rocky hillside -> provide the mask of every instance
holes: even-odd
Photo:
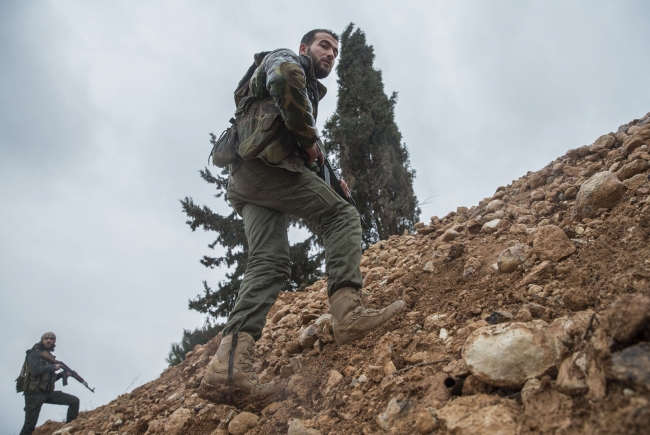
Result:
[[[303,292],[282,294],[270,313],[262,339],[258,343],[258,373],[263,381],[274,379],[285,386],[285,397],[261,410],[231,407],[202,400],[198,394],[201,378],[222,337],[194,349],[182,364],[166,370],[159,378],[95,410],[83,413],[73,424],[46,422],[36,434],[313,434],[647,434],[650,426],[650,153],[650,114],[598,139],[591,145],[570,150],[538,172],[531,172],[472,207],[461,207],[444,217],[417,224],[417,233],[391,237],[370,247],[362,257],[364,304],[377,307],[402,297],[407,308],[384,327],[351,344],[338,347],[333,342],[324,280],[316,283]]]

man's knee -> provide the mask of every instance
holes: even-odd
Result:
[[[332,208],[329,214],[324,217],[323,224],[324,229],[336,230],[343,231],[351,235],[357,233],[361,234],[361,225],[358,213],[354,207],[346,202]]]

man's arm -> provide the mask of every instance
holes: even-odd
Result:
[[[57,370],[56,366],[47,362],[41,358],[39,353],[37,350],[33,350],[29,353],[27,362],[29,366],[30,372],[38,376],[45,373],[49,371],[54,372]]]
[[[285,124],[301,147],[306,149],[312,147],[318,139],[318,133],[316,127],[316,122],[313,115],[313,109],[306,90],[306,78],[303,70],[298,61],[295,54],[288,50],[279,50],[269,54],[264,62],[266,81],[266,88],[278,107]]]

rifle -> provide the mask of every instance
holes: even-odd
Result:
[[[41,353],[41,357],[47,361],[56,364],[60,365],[64,370],[62,381],[64,386],[67,386],[68,383],[67,380],[69,374],[71,376],[83,385],[92,392],[94,393],[94,388],[90,388],[86,381],[75,371],[73,370],[63,362],[59,361],[49,351],[45,351]]]
[[[320,163],[317,157],[316,162],[319,167],[318,175],[329,185],[330,185],[337,194],[356,208],[356,203],[352,197],[351,192],[347,188],[347,196],[340,184],[340,178],[337,173],[333,168],[322,148],[320,140],[318,140],[317,144],[323,156],[323,164]]]

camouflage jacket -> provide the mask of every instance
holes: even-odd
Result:
[[[33,348],[27,351],[27,356],[26,361],[28,370],[25,388],[25,392],[29,393],[38,392],[49,392],[54,391],[54,387],[55,381],[59,379],[63,375],[55,373],[55,366],[41,357],[43,349],[39,342]]]
[[[266,163],[293,171],[300,170],[304,164],[301,151],[296,145],[305,148],[311,147],[319,138],[316,123],[319,102],[328,91],[315,77],[311,57],[299,55],[288,49],[278,49],[267,54],[263,58],[250,79],[248,87],[248,95],[259,101],[268,102],[271,110],[279,112],[283,126],[257,157],[262,158]]]

